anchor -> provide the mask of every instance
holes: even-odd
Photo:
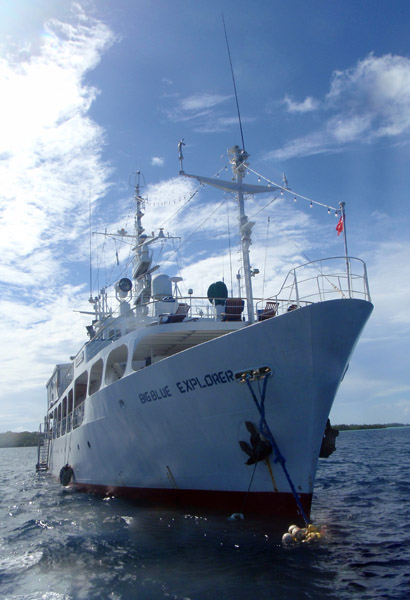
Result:
[[[263,460],[272,453],[272,446],[270,442],[262,438],[255,426],[250,422],[246,420],[245,425],[251,435],[250,439],[251,445],[244,441],[239,441],[240,448],[250,457],[246,462],[247,466]]]

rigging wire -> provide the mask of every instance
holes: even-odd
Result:
[[[118,279],[127,274],[129,267],[132,262],[132,255],[130,258],[129,256],[127,261],[124,265],[119,274],[116,275],[110,282],[106,282],[106,287],[111,287]],[[113,268],[111,271],[112,272]]]
[[[223,204],[225,202],[225,198],[224,198],[221,203],[216,206],[216,207],[196,229],[183,241],[181,243],[166,259],[162,265],[164,265],[168,262],[169,262],[173,255],[179,251],[183,245],[187,243],[198,230],[216,213]]]
[[[262,294],[262,298],[264,298],[264,291],[266,279],[266,266],[267,260],[268,240],[269,235],[270,219],[270,215],[267,220],[267,229],[265,247],[265,255],[264,266],[263,275]]]
[[[341,209],[319,202],[290,190],[285,181],[285,186],[280,185],[257,172],[248,166],[247,171],[252,173],[257,176],[259,180],[264,179],[270,185],[272,185],[281,190],[281,196],[285,192],[293,194],[295,200],[300,198],[309,202],[311,206],[314,204],[327,208],[329,213],[331,209],[335,211],[335,215],[339,214]],[[132,251],[133,244],[122,238],[117,249],[117,238],[108,234],[105,229],[104,238],[110,237],[115,240],[116,258],[116,262],[119,267],[118,252],[124,243],[130,246],[129,254],[121,273],[122,274],[127,270],[133,258]],[[225,198],[215,209],[167,258],[163,264],[165,264],[179,251],[183,244],[189,241],[192,237],[215,213],[222,205],[225,200]],[[200,184],[190,195],[187,201],[181,206],[163,222],[162,227],[178,215],[199,192],[203,184]],[[233,271],[231,247],[229,213],[227,218],[228,224],[228,231],[231,287],[231,294],[233,289]],[[89,197],[90,248],[90,293],[92,296],[92,264],[91,259],[92,253],[91,230],[91,202]],[[238,116],[242,134],[242,128],[240,118],[239,106],[236,93],[236,89],[225,24],[224,22],[225,33],[234,86],[238,112]],[[263,211],[280,197],[276,196],[249,217],[253,218]],[[102,262],[98,254],[98,243],[97,246],[97,266],[95,280],[97,287],[99,287],[99,272]],[[104,260],[104,271],[106,286],[113,285],[107,283],[112,276],[114,270],[115,264],[112,265],[109,275],[107,277],[107,266]],[[298,246],[294,241],[284,234],[292,243],[303,257],[309,262],[311,260]],[[265,284],[266,274],[267,250],[267,245],[266,243],[263,288],[263,293]],[[214,177],[218,177],[222,171],[227,169],[227,165],[225,165],[215,173]],[[105,238],[102,247],[102,254],[104,257],[105,245]],[[126,224],[128,223],[131,211],[131,206],[127,216]],[[161,257],[165,246],[162,244],[160,252]],[[268,219],[268,232],[269,230],[270,216]],[[242,135],[242,142],[244,148],[244,141]]]
[[[245,146],[243,132],[240,112],[237,91],[232,62],[230,50],[227,33],[224,16],[222,12],[222,18],[227,48],[231,72],[233,84],[236,103],[239,124],[242,143],[242,149],[245,150]]]
[[[181,206],[179,208],[176,212],[171,215],[164,221],[163,222],[161,226],[162,228],[186,206],[198,193],[201,187],[201,185],[199,185],[190,196],[186,202]]]
[[[233,296],[233,267],[232,262],[231,241],[231,233],[230,229],[229,210],[229,202],[227,202],[227,214],[228,236],[228,240],[229,256],[230,272],[231,294],[232,298]]]
[[[252,173],[258,177],[258,179],[264,179],[267,183],[280,189],[282,194],[286,192],[293,195],[295,198],[299,198],[308,201],[312,205],[314,204],[328,209],[334,210],[336,215],[340,213],[341,211],[340,207],[338,208],[314,200],[301,194],[296,193],[292,190],[269,179],[251,168],[247,165],[247,171]]]
[[[92,232],[91,211],[91,206],[90,189],[89,192],[89,267],[90,289],[90,298],[92,298]]]
[[[107,279],[106,274],[105,252],[105,245],[106,239],[104,236],[104,238],[99,258],[98,257],[97,272],[97,288],[99,291],[100,287],[100,269],[103,270],[104,274],[104,282]],[[102,235],[106,236],[107,235],[107,231],[105,228],[105,234]],[[98,249],[97,252],[98,254]]]
[[[258,210],[249,217],[251,219],[253,218],[268,207],[270,205],[278,199],[278,196],[275,196],[274,198],[270,200],[267,204]]]
[[[186,202],[182,205],[171,215],[162,223],[161,227],[164,228],[166,224],[176,216],[179,212],[183,210],[192,199],[198,194],[200,190],[203,186],[203,184],[199,184],[195,190],[192,193]],[[227,168],[228,164],[228,163],[225,165],[214,174],[213,177],[218,178],[221,172],[225,170]]]
[[[107,277],[107,270],[105,262],[104,263],[105,286],[108,287],[115,282],[109,283],[107,282],[113,279],[113,273],[116,266],[120,266],[121,262],[119,256],[121,250],[124,245],[128,245],[129,249],[128,256],[125,260],[126,267],[122,269],[120,276],[125,273],[133,259],[132,250],[134,243],[125,239],[122,235],[117,246],[118,239],[117,235],[108,233],[106,228],[104,233],[96,232],[92,232],[95,235],[100,235],[104,236],[102,251],[103,256],[105,256],[104,252],[105,250],[105,242],[107,238],[114,240],[115,252],[115,261],[112,265],[109,273]],[[127,228],[132,212],[133,206],[131,201],[128,210],[124,229]],[[96,284],[99,277],[100,262],[98,258],[98,243],[97,246],[97,267]],[[91,278],[91,239],[90,240],[90,280]],[[91,207],[90,209],[90,237],[91,237]],[[92,297],[92,283],[90,283],[90,297]],[[99,289],[99,285],[95,286]]]

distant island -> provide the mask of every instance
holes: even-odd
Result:
[[[0,433],[0,448],[15,447],[24,447],[37,446],[38,442],[38,433],[25,431],[23,432],[13,432],[9,431],[4,433]],[[403,427],[410,426],[409,424],[395,423],[391,423],[387,424],[364,424],[360,425],[356,424],[348,424],[332,425],[332,429],[337,429],[338,431],[355,430],[380,429],[395,427]]]
[[[38,442],[38,433],[26,431],[22,432],[13,432],[9,431],[4,433],[0,433],[0,448],[15,447],[22,447],[37,446]]]
[[[380,429],[396,427],[406,427],[410,424],[396,423],[390,423],[388,424],[361,424],[363,425],[355,424],[350,424],[348,425],[344,424],[336,425],[332,425],[332,428],[336,429],[340,431],[349,430],[359,430],[376,429]]]

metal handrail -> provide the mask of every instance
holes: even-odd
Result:
[[[342,298],[361,298],[371,302],[366,266],[363,260],[355,257],[348,257],[349,269],[345,270],[346,257],[332,257],[314,261],[310,261],[290,270],[277,296],[267,299],[269,300],[281,298],[286,298],[277,302],[295,302],[298,307],[306,303],[320,302],[337,297]],[[331,270],[327,268],[331,261],[343,261],[337,270]]]
[[[337,297],[343,298],[354,297],[360,297],[370,301],[370,296],[367,275],[366,265],[361,259],[354,257],[337,256],[304,263],[290,270],[278,294],[267,298],[255,298],[253,308],[256,319],[260,315],[266,302],[273,301],[278,303],[278,314],[285,312],[295,305],[299,307]],[[107,323],[101,327],[93,339],[82,347],[80,353],[87,345],[87,356],[88,360],[104,347],[139,326],[135,316],[140,307],[132,307],[130,311],[130,318],[122,321],[120,328],[111,314]],[[215,304],[211,304],[207,296],[189,296],[175,298],[180,303],[187,303],[190,307],[187,319],[206,319],[221,320],[215,308]],[[340,260],[340,265],[336,271],[330,271],[326,266]],[[151,301],[146,306],[147,313],[154,313],[153,307],[156,301]],[[142,321],[141,325],[150,324],[154,315],[146,316],[146,322]],[[349,263],[349,269],[346,271],[346,259]],[[355,270],[359,265],[361,270]],[[217,300],[225,300],[224,297]]]

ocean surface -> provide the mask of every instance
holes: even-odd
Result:
[[[326,530],[324,538],[318,543],[286,547],[280,541],[290,522],[246,518],[242,521],[229,521],[227,515],[141,508],[120,499],[105,499],[63,489],[50,474],[35,474],[36,448],[0,449],[0,598],[5,600],[148,599],[186,600],[245,599],[257,600],[274,599],[408,599],[410,594],[410,428],[341,432],[337,440],[337,451],[329,459],[320,461],[311,519]]]

